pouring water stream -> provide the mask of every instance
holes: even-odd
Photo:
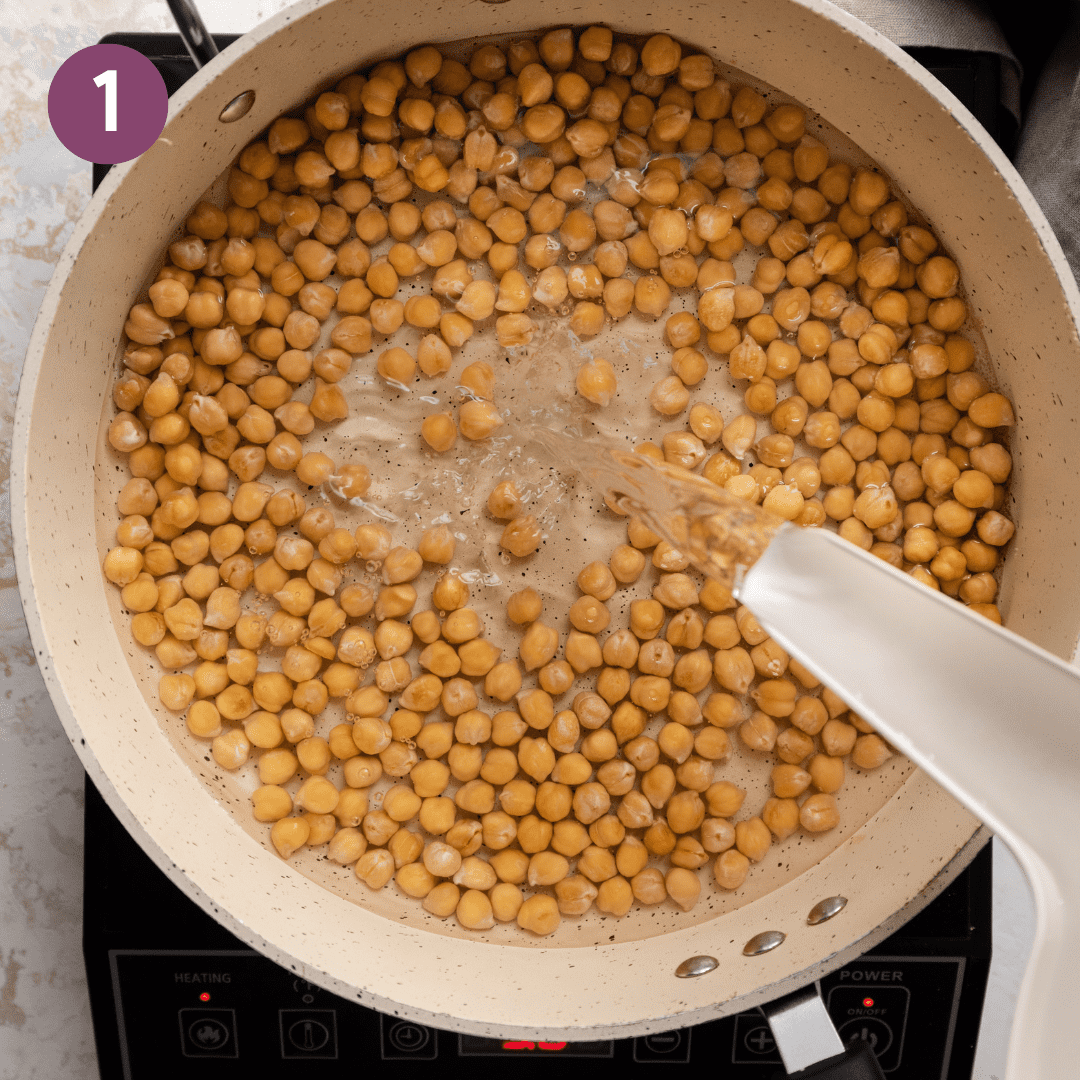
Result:
[[[824,529],[794,527],[723,491],[703,478],[652,461],[617,446],[532,427],[525,435],[563,467],[578,473],[620,510],[632,514],[684,554],[697,569],[729,586],[777,642],[1003,838],[1024,867],[1035,894],[1038,922],[1034,948],[1020,993],[1008,1059],[1007,1080],[1073,1080],[1078,1071],[1070,1034],[1075,1023],[1072,996],[1080,957],[1080,671]]]

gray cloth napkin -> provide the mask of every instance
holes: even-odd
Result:
[[[1080,8],[1074,4],[1071,25],[1043,69],[1022,128],[1015,163],[1018,170],[1042,208],[1061,243],[1075,277],[1080,282]]]
[[[830,0],[837,6],[869,25],[902,47],[930,47],[992,53],[1001,59],[1001,103],[1020,121],[1020,95],[1021,67],[996,21],[976,0],[842,0]]]

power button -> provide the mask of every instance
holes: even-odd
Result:
[[[898,985],[869,985],[864,981],[862,985],[842,985],[832,987],[827,998],[827,1008],[841,1038],[846,1044],[859,1038],[869,1045],[884,1073],[889,1073],[899,1067],[902,1055],[905,1030],[911,994],[907,987]]]

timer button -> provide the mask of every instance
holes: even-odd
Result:
[[[437,1042],[434,1030],[424,1025],[411,1021],[380,1015],[381,1043],[381,1055],[384,1060],[434,1060],[437,1055]]]

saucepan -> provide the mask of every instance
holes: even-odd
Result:
[[[567,920],[551,938],[530,939],[518,932],[476,937],[431,918],[389,888],[374,896],[312,863],[284,863],[251,824],[245,795],[208,758],[180,743],[154,703],[155,672],[120,626],[118,602],[102,578],[100,557],[115,527],[115,498],[124,478],[104,439],[125,314],[154,278],[158,253],[242,148],[278,116],[358,68],[417,45],[528,33],[557,25],[605,24],[630,34],[668,33],[800,101],[831,123],[891,175],[903,198],[927,218],[960,267],[972,315],[987,344],[986,373],[1017,407],[1010,500],[1019,528],[1005,565],[999,600],[1010,628],[1060,657],[1071,660],[1080,632],[1080,471],[1075,464],[1080,395],[1079,295],[1053,233],[1018,175],[981,126],[946,89],[885,38],[823,0],[700,0],[669,6],[622,0],[434,4],[431,0],[302,0],[244,36],[201,69],[172,99],[163,136],[144,155],[110,171],[74,230],[45,297],[25,365],[15,424],[12,497],[18,575],[36,657],[67,735],[97,788],[142,847],[183,891],[243,940],[279,963],[345,998],[438,1027],[493,1037],[614,1038],[658,1032],[741,1011],[806,985],[882,940],[941,891],[989,838],[980,821],[923,773],[899,757],[863,790],[857,821],[829,846],[793,840],[783,857],[755,869],[751,888],[701,903],[690,913],[637,908],[624,918]],[[702,955],[715,963],[683,964]]]

